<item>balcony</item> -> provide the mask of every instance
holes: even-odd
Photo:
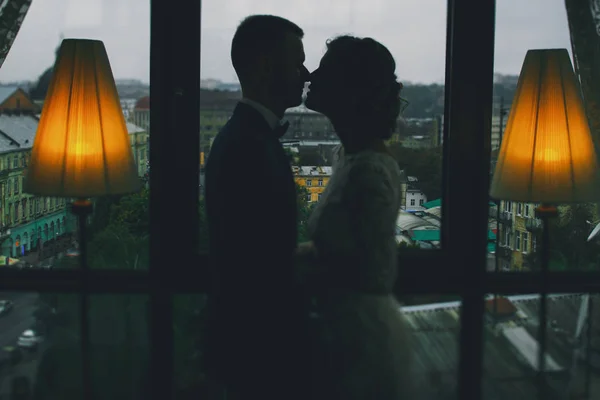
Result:
[[[499,222],[508,226],[512,226],[513,220],[513,213],[511,212],[505,211],[501,211],[499,217]]]
[[[543,223],[541,219],[535,218],[527,218],[525,222],[525,226],[528,231],[533,232],[537,232],[541,231],[543,227]]]

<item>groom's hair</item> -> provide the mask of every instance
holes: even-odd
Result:
[[[247,17],[241,22],[236,31],[233,38],[231,48],[231,58],[233,66],[241,82],[252,73],[252,68],[255,61],[260,55],[266,55],[275,54],[280,51],[287,33],[290,33],[302,39],[304,35],[303,30],[296,24],[284,18],[271,15],[252,15]]]

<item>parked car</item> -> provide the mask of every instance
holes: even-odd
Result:
[[[12,309],[13,308],[13,304],[11,301],[7,300],[0,300],[0,316],[9,313]]]
[[[43,340],[43,336],[39,332],[32,329],[26,329],[19,337],[17,343],[19,347],[32,350],[37,350],[38,346]]]

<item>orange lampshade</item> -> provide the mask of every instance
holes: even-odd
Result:
[[[62,197],[91,197],[103,195],[129,193],[139,190],[141,186],[131,149],[125,121],[107,54],[103,42],[94,40],[64,39],[61,44],[39,123],[24,184],[24,191],[38,195]]]
[[[578,84],[567,49],[528,50],[522,68],[499,155],[491,187],[490,197],[517,201],[548,203],[593,202],[600,200],[600,170],[596,141],[590,130]]]

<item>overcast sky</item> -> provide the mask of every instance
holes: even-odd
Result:
[[[229,82],[237,81],[229,59],[230,42],[236,26],[244,16],[255,13],[270,13],[288,18],[299,24],[305,31],[305,46],[308,69],[314,69],[323,53],[326,39],[344,33],[373,37],[388,47],[396,59],[398,77],[405,82],[443,82],[444,70],[446,18],[446,0],[437,0],[204,0],[202,20],[202,79],[214,78]],[[149,82],[149,0],[34,0],[32,5],[5,63],[0,69],[0,81],[35,80],[54,60],[54,52],[59,43],[61,34],[65,37],[82,37],[104,40],[116,78],[133,78]],[[518,74],[527,49],[542,48],[570,47],[564,0],[498,0],[496,31],[496,72],[506,74]]]

